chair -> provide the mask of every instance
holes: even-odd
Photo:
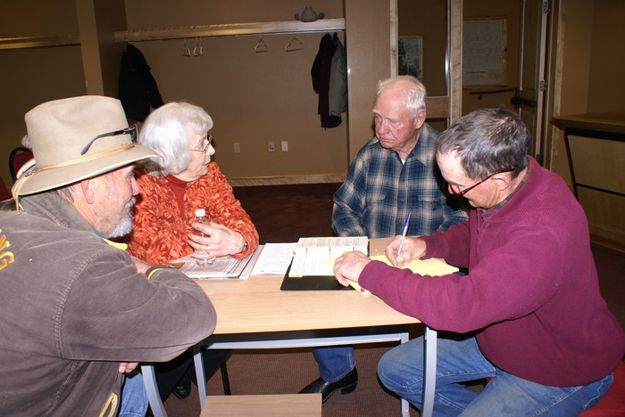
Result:
[[[25,147],[20,146],[13,149],[10,154],[9,159],[9,168],[12,179],[14,182],[17,178],[17,173],[22,166],[29,160],[33,158],[33,154],[31,150]]]
[[[3,179],[0,176],[0,201],[4,201],[12,198],[12,196]]]
[[[586,410],[579,414],[579,417],[621,417],[625,415],[625,362],[620,362],[616,369],[614,371],[614,380],[612,385],[596,405]]]

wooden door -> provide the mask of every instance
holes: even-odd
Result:
[[[546,72],[548,19],[550,11],[550,0],[521,0],[521,36],[519,64],[519,84],[513,102],[520,116],[527,126],[532,137],[530,152],[543,165],[545,153],[543,142],[544,134],[545,95],[547,90]]]

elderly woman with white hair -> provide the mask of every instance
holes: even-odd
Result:
[[[151,113],[140,131],[139,142],[155,151],[159,155],[158,168],[146,167],[147,175],[139,175],[137,179],[142,191],[142,196],[135,209],[133,231],[129,241],[129,250],[134,256],[153,264],[165,263],[193,252],[204,253],[211,257],[229,255],[238,258],[247,257],[258,245],[259,239],[257,231],[250,218],[233,195],[233,191],[219,167],[211,158],[215,152],[210,131],[214,125],[211,117],[200,107],[185,102],[172,102],[160,107]],[[210,220],[209,224],[195,224],[195,210],[199,208],[204,208]]]
[[[139,142],[155,151],[159,156],[157,166],[145,165],[145,172],[138,175],[137,180],[141,190],[141,197],[135,208],[132,234],[128,237],[129,252],[138,258],[152,264],[162,264],[194,252],[201,257],[214,257],[228,255],[238,258],[247,257],[259,244],[259,235],[248,214],[244,211],[219,167],[211,158],[215,152],[210,131],[214,125],[211,117],[200,107],[184,102],[173,102],[162,106],[152,112],[146,120],[141,130]],[[160,393],[164,400],[171,391],[180,399],[188,396],[190,389],[189,371],[192,357],[189,351],[170,362],[155,367]],[[210,376],[227,356],[230,351],[220,350],[203,350],[206,375]],[[195,223],[195,211],[202,207],[211,221],[207,224]]]

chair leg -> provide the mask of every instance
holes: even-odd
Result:
[[[225,360],[220,364],[220,369],[222,380],[224,392],[224,395],[231,395],[231,391],[230,386],[228,373],[227,369],[226,362]]]

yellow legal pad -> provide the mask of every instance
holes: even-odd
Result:
[[[413,272],[421,275],[438,276],[450,274],[458,271],[458,268],[447,264],[444,260],[436,258],[430,258],[425,260],[415,259],[411,261],[406,265],[401,268],[405,269],[409,269]],[[372,261],[373,260],[381,261],[391,266],[393,265],[385,255],[371,256]]]

